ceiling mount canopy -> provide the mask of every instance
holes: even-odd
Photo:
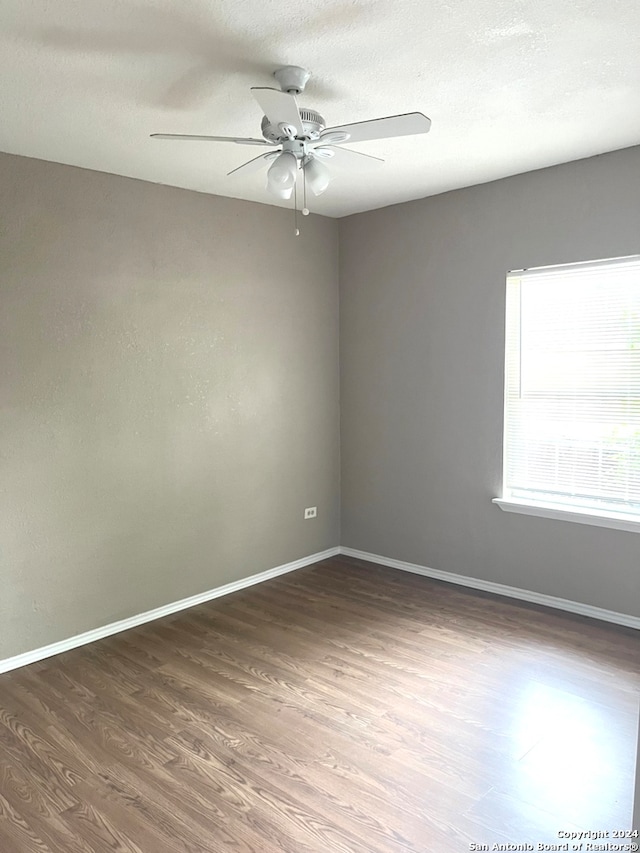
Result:
[[[311,75],[309,71],[303,68],[296,66],[285,66],[275,71],[273,75],[276,80],[279,84],[282,91],[293,95],[297,95],[302,93]]]

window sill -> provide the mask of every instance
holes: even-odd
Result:
[[[510,498],[495,498],[491,501],[504,511],[536,516],[553,519],[640,533],[640,517],[628,514],[579,508],[573,508],[555,504],[527,501]]]

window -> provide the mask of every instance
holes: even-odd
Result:
[[[640,256],[514,272],[507,276],[505,387],[504,481],[502,498],[495,501],[504,509],[558,517],[598,524],[640,530]]]

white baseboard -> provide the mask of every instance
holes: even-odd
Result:
[[[61,653],[180,611],[245,588],[334,556],[340,553],[340,547],[335,547],[262,572],[162,606],[86,632],[46,646],[23,653],[0,661],[0,673],[9,671]]]
[[[640,618],[573,601],[479,579],[430,568],[346,547],[335,547],[265,571],[165,605],[34,650],[29,651],[0,661],[0,673],[10,671],[163,617],[189,608],[340,554],[470,588],[476,589],[557,609],[640,630]]]
[[[339,552],[344,555],[389,567],[425,576],[447,582],[541,605],[640,630],[640,618],[577,602],[501,584],[430,568],[342,546]]]

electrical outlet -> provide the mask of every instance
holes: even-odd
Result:
[[[309,519],[317,517],[317,507],[308,507],[310,508],[305,508],[304,513],[304,520]]]

